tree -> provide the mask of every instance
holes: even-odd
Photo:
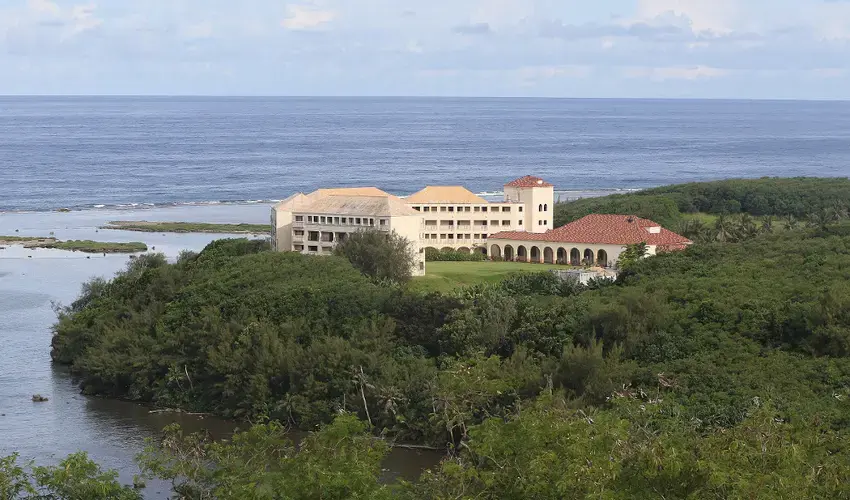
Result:
[[[394,283],[404,283],[410,280],[415,263],[414,261],[411,242],[404,237],[394,232],[387,232],[375,230],[368,230],[352,233],[336,247],[335,254],[349,260],[353,266],[372,279],[379,281],[388,281]]]
[[[37,500],[141,500],[142,495],[131,487],[121,485],[117,480],[118,474],[113,471],[104,471],[83,452],[73,454],[61,461],[58,466],[34,467],[29,471],[17,464],[17,455],[6,457],[0,457],[0,500],[30,499]]]
[[[646,243],[642,241],[642,243],[627,245],[626,249],[621,253],[618,262],[618,266],[621,268],[627,268],[645,257],[649,251]]]

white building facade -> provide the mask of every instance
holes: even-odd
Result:
[[[274,206],[271,211],[272,245],[276,251],[291,251],[317,255],[331,254],[336,244],[352,232],[370,229],[393,231],[408,239],[415,254],[415,275],[425,274],[424,252],[427,248],[489,253],[488,240],[492,234],[507,231],[518,231],[541,235],[553,228],[554,187],[540,178],[527,176],[504,185],[504,200],[492,203],[459,186],[430,186],[405,198],[399,198],[373,187],[357,188],[321,189],[309,194],[297,193]]]

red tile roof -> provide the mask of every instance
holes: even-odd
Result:
[[[532,188],[530,187],[553,187],[553,185],[549,183],[538,177],[528,175],[505,184],[505,187]]]
[[[662,227],[653,221],[629,215],[612,215],[592,214],[556,229],[551,230],[545,233],[532,233],[521,231],[512,231],[502,232],[491,235],[488,239],[536,241],[566,243],[603,244],[624,245],[644,242],[650,245],[672,250],[681,249],[693,243],[686,238]],[[660,228],[657,233],[650,232],[648,228]]]

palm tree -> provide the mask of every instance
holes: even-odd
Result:
[[[721,214],[715,222],[715,239],[720,242],[732,242],[735,238],[736,234],[734,222],[726,214]]]
[[[785,217],[784,222],[784,226],[786,230],[792,230],[796,229],[798,225],[798,221],[793,214],[789,214]]]
[[[738,226],[739,236],[742,239],[748,239],[753,238],[759,234],[759,229],[754,219],[747,213],[743,213],[740,217],[738,221],[739,227]]]
[[[773,216],[767,216],[762,219],[761,230],[764,233],[772,233],[774,230],[774,220]]]

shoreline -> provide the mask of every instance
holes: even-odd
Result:
[[[262,199],[258,200],[221,200],[199,201],[175,201],[177,202],[97,204],[74,205],[63,207],[53,207],[37,209],[17,208],[0,208],[0,216],[7,214],[33,214],[54,213],[59,214],[83,212],[110,211],[144,211],[158,209],[197,207],[239,206],[271,205],[283,201],[279,199]],[[563,189],[555,191],[555,198],[565,202],[583,198],[604,196],[612,194],[623,194],[636,192],[658,186],[650,186],[639,188],[614,188]],[[486,198],[500,198],[504,193],[500,190],[476,192],[477,195]],[[410,195],[411,193],[400,194],[390,193],[403,198]]]

